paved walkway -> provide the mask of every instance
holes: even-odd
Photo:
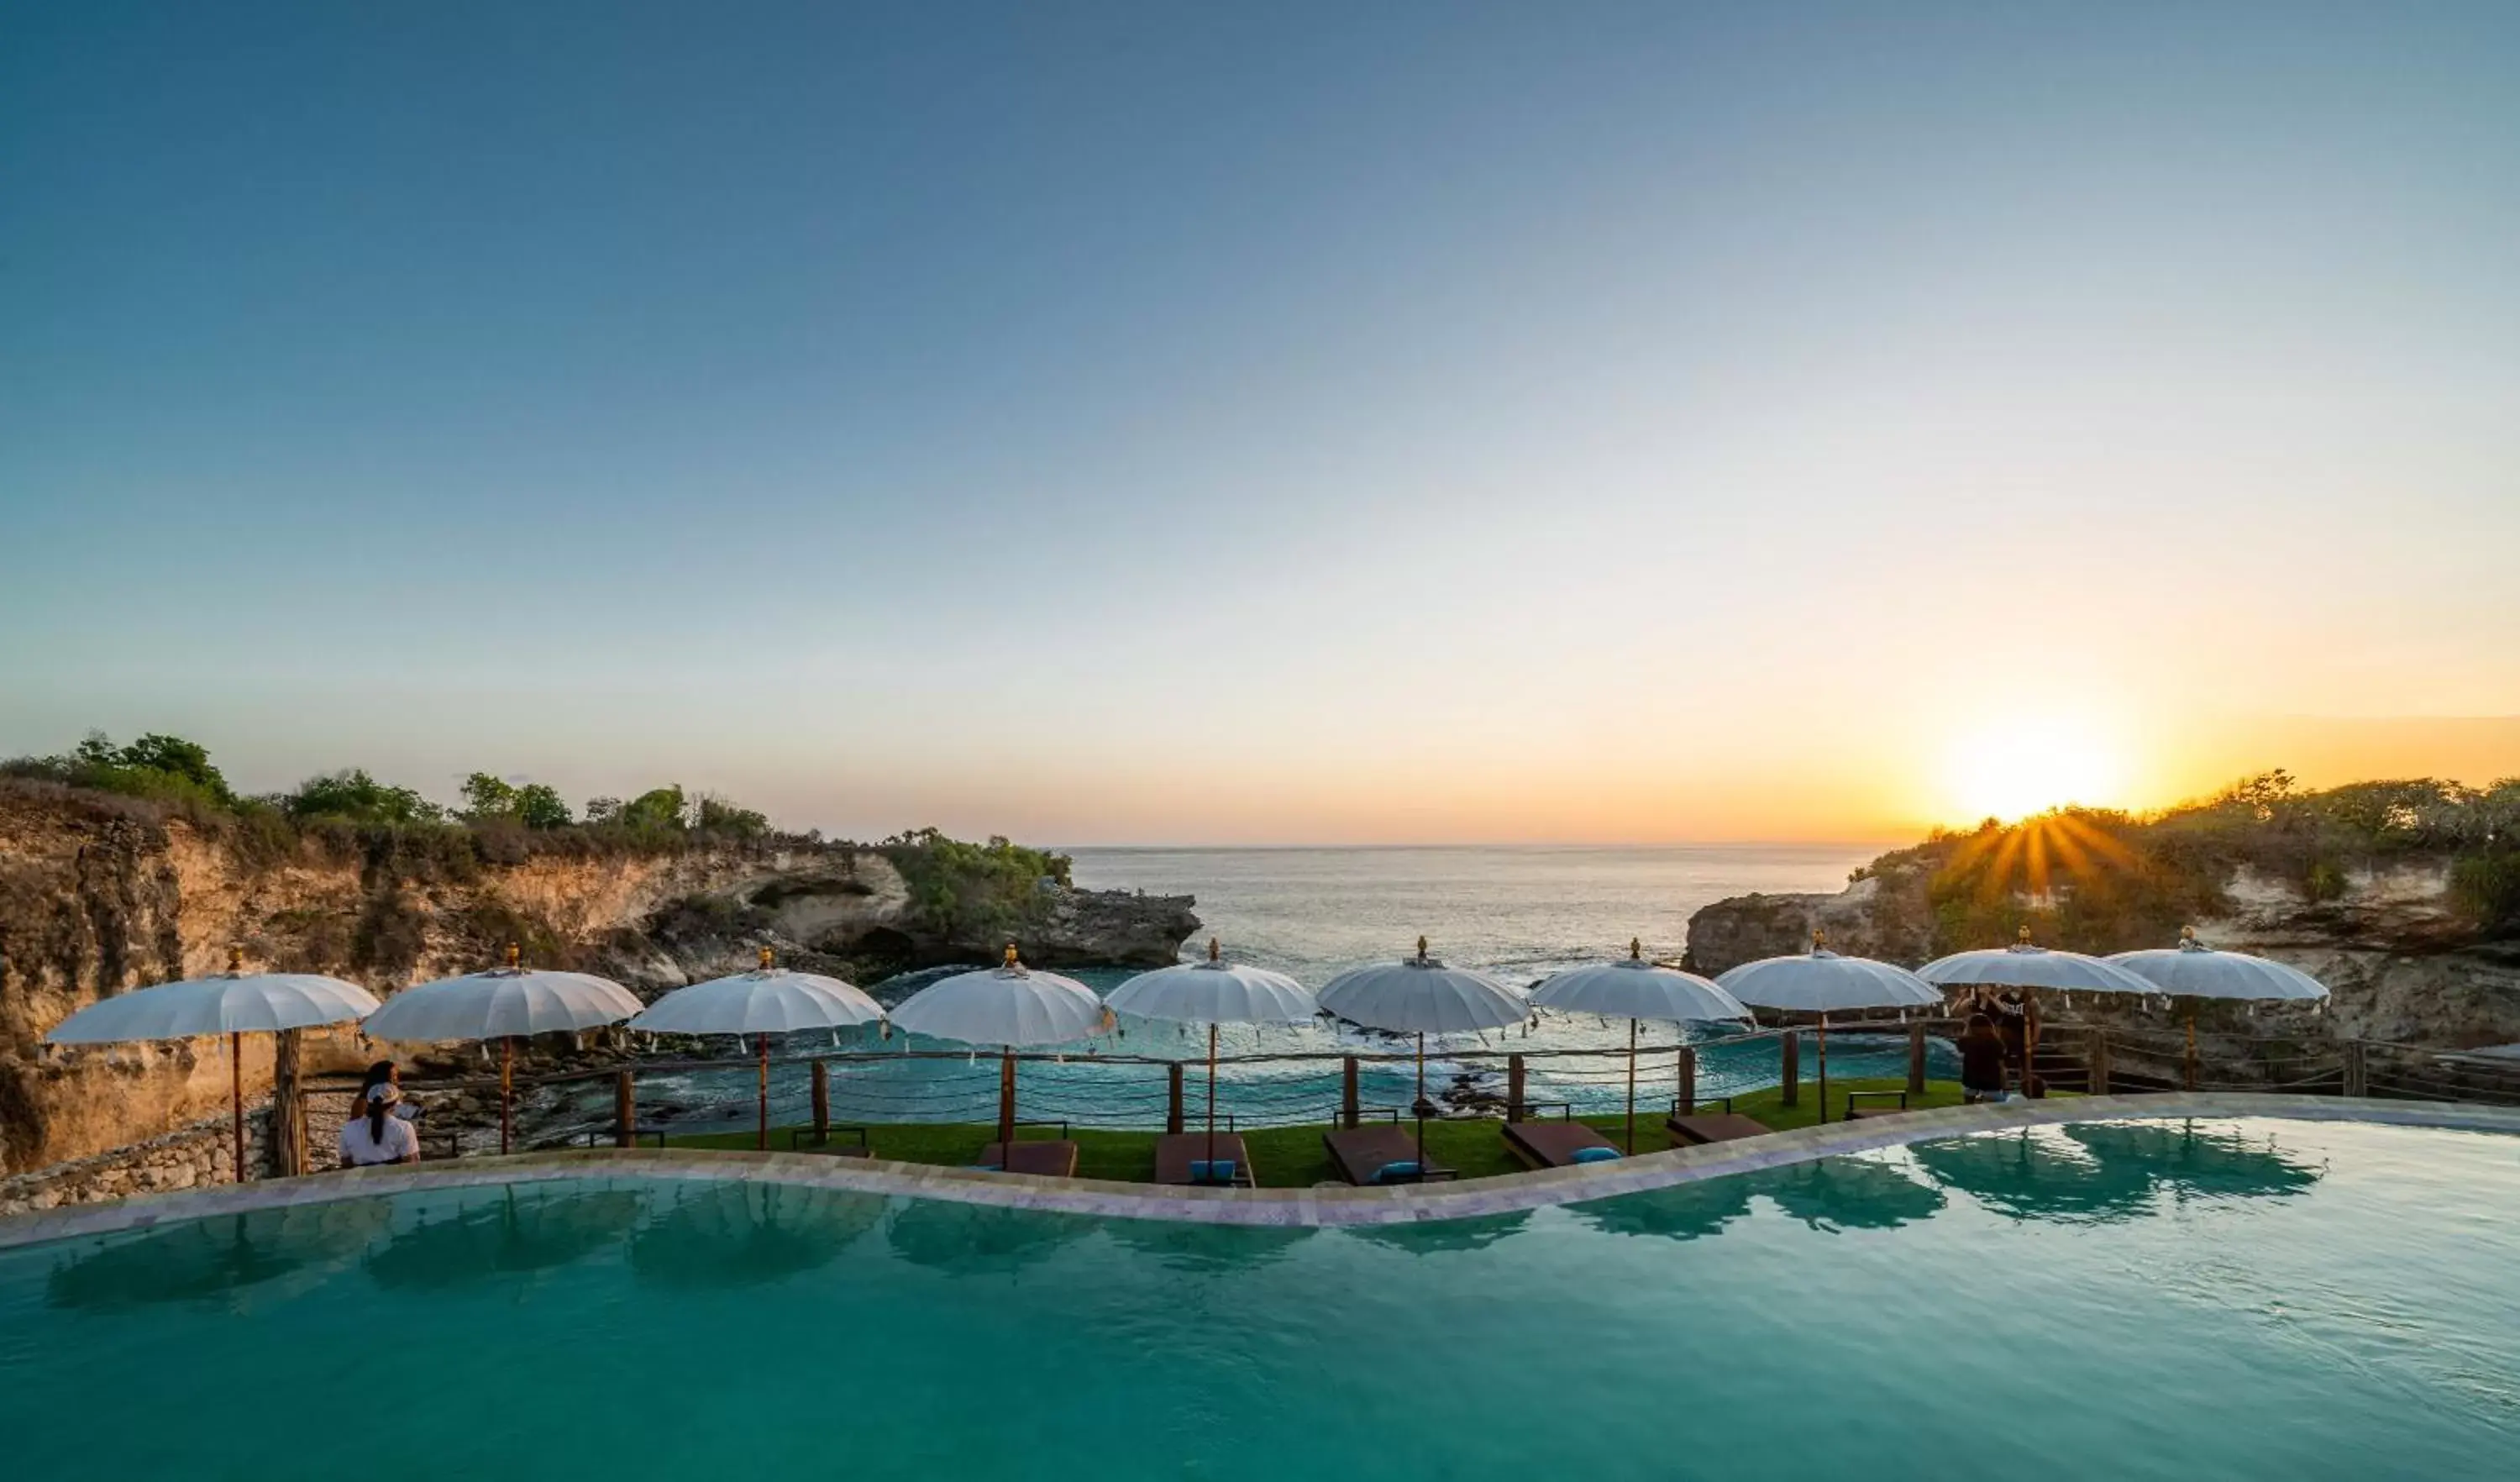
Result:
[[[1095,1180],[1069,1180],[803,1153],[634,1149],[551,1152],[335,1172],[63,1208],[0,1219],[0,1249],[58,1238],[95,1235],[224,1213],[444,1189],[594,1179],[747,1180],[1107,1217],[1269,1226],[1333,1226],[1449,1220],[1605,1198],[1725,1175],[1922,1141],[2035,1126],[2117,1120],[2257,1117],[2327,1122],[2343,1121],[2520,1134],[2520,1109],[2469,1104],[2278,1095],[2179,1093],[1947,1107],[1786,1131],[1761,1138],[1656,1152],[1611,1162],[1448,1184],[1361,1189],[1200,1190]]]

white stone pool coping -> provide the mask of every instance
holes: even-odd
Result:
[[[2472,1104],[2282,1095],[2177,1093],[1945,1107],[1784,1131],[1764,1137],[1662,1151],[1609,1162],[1454,1183],[1373,1188],[1202,1190],[1098,1180],[1062,1179],[809,1153],[641,1148],[554,1151],[346,1171],[143,1196],[0,1218],[0,1249],[103,1235],[223,1214],[437,1190],[619,1177],[652,1180],[753,1181],[1109,1218],[1288,1227],[1394,1224],[1470,1218],[1612,1197],[1712,1178],[1924,1141],[2039,1126],[2106,1121],[2255,1118],[2362,1123],[2520,1135],[2520,1109]]]

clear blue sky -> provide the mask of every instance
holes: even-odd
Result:
[[[2520,714],[2520,5],[0,5],[0,751],[61,749],[90,726],[196,735],[255,787],[356,763],[444,796],[473,768],[611,793],[671,778],[760,802],[786,821],[867,834],[923,823],[1063,841],[1873,834],[1970,806],[1941,787],[1944,750],[2017,709],[2108,732],[2114,786],[2135,801],[2195,782],[2197,737],[2304,714],[2415,730],[2429,719]]]

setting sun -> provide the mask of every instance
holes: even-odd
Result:
[[[1959,738],[1949,756],[1946,780],[1949,796],[1963,819],[1991,816],[2012,820],[2069,803],[2107,805],[2121,801],[2126,770],[2116,741],[2091,723],[2057,717],[2017,717],[1991,721]]]

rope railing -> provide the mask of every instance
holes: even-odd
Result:
[[[2204,1091],[2278,1091],[2520,1103],[2520,1069],[2446,1060],[2451,1052],[2380,1041],[2305,1042],[2300,1036],[2205,1034],[2051,1019],[2040,1026],[2032,1069],[2045,1091],[2094,1094],[2182,1087]],[[760,1115],[758,1055],[659,1058],[518,1074],[512,1106],[532,1129],[528,1144],[752,1130]],[[772,1055],[768,1100],[773,1125],[989,1124],[999,1116],[1000,1056],[984,1051],[887,1047]],[[1417,1052],[1415,1046],[1233,1054],[1217,1057],[1217,1114],[1241,1129],[1316,1124],[1412,1102],[1417,1093]],[[1128,1053],[1024,1052],[1017,1054],[1016,1114],[1090,1129],[1195,1128],[1205,1113],[1207,1060]],[[1543,1104],[1576,1115],[1616,1114],[1628,1101],[1631,1053],[1624,1046],[1517,1049],[1505,1045],[1428,1046],[1425,1090],[1454,1115],[1496,1115]],[[1640,1113],[1672,1105],[1687,1090],[1700,1101],[1818,1081],[1818,1042],[1810,1026],[1762,1028],[1718,1039],[1639,1045],[1633,1090]],[[1827,1043],[1831,1081],[1956,1079],[1955,1019],[1830,1024]],[[454,1075],[406,1080],[423,1111],[424,1149],[467,1152],[498,1146],[497,1078]],[[338,1077],[312,1077],[304,1091],[346,1107],[355,1086]],[[426,1111],[437,1098],[471,1098],[432,1128]]]

